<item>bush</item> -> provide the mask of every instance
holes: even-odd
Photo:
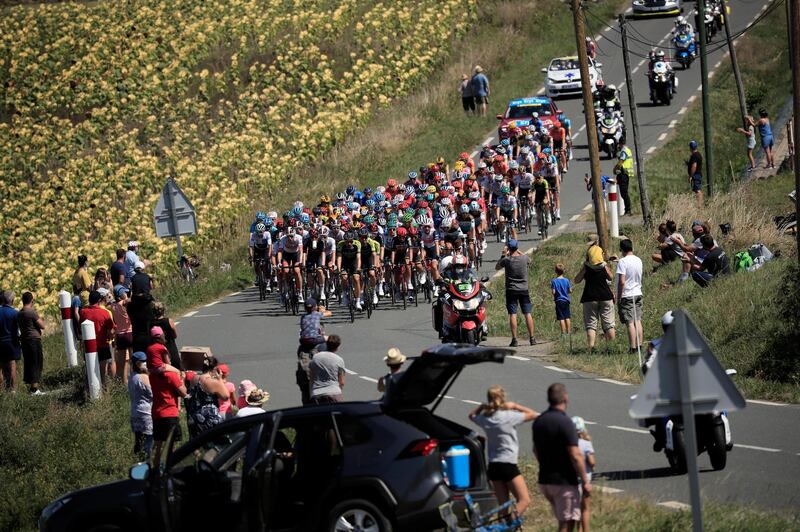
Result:
[[[777,297],[772,303],[778,310],[778,319],[771,326],[773,339],[757,360],[750,374],[755,377],[773,380],[800,386],[800,266],[796,263],[792,263],[785,271]]]

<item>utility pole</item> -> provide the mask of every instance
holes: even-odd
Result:
[[[800,7],[797,2],[787,2],[787,4],[791,4],[789,8],[790,17],[788,23],[790,34],[793,87],[793,127],[795,143],[800,139],[800,35],[798,35],[798,28],[800,28]],[[794,156],[795,190],[800,192],[800,152],[795,145]],[[798,249],[798,263],[800,263],[800,234],[795,235]],[[795,201],[796,215],[800,219],[800,201]]]
[[[706,171],[705,178],[707,182],[707,196],[710,198],[713,194],[713,158],[712,151],[711,118],[709,104],[708,69],[705,18],[705,0],[697,0],[697,5],[700,47],[701,71],[702,101],[704,140]]]
[[[730,18],[727,9],[727,4],[726,0],[719,0],[724,18],[724,28],[735,80],[738,94],[741,118],[743,126],[746,130],[748,124],[745,123],[745,117],[747,114],[747,109],[743,84],[737,58],[734,44],[731,37],[729,22]]]
[[[631,75],[626,28],[625,14],[620,14],[618,18],[619,22],[621,37],[628,98],[633,134],[633,140],[636,165],[636,174],[638,179],[640,200],[642,211],[644,226],[648,228],[652,227],[652,222],[649,199],[646,186],[644,161],[641,155],[639,141],[639,133],[636,103]]]
[[[595,118],[591,83],[588,68],[588,58],[586,49],[584,20],[581,11],[580,0],[571,0],[574,22],[577,51],[580,65],[582,93],[586,126],[590,156],[591,180],[594,199],[594,210],[597,233],[600,239],[600,245],[608,254],[609,248],[607,218],[603,199],[597,130]]]

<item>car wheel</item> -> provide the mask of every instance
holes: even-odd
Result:
[[[366,500],[360,499],[343,501],[334,506],[328,515],[328,525],[325,531],[332,532],[391,532],[392,528],[391,524],[378,507]]]

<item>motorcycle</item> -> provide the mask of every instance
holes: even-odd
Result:
[[[651,82],[651,100],[654,105],[661,103],[666,105],[670,105],[671,101],[677,81],[673,73],[664,62],[656,62],[650,74]]]
[[[722,470],[726,467],[727,459],[727,453],[732,450],[733,446],[729,420],[726,412],[708,414],[701,414],[695,415],[695,425],[698,455],[707,451],[713,470]],[[687,467],[685,432],[682,416],[672,416],[664,418],[647,420],[656,427],[650,431],[656,440],[653,446],[655,452],[663,451],[671,468],[678,474],[686,473]]]
[[[620,113],[607,113],[598,118],[597,126],[598,130],[598,138],[602,147],[609,159],[616,157],[619,145],[625,138],[625,127]]]
[[[682,31],[673,38],[673,42],[676,50],[676,58],[678,62],[684,70],[688,69],[696,57],[696,46],[694,36]]]
[[[488,336],[488,326],[486,320],[486,303],[493,298],[491,294],[483,285],[489,279],[485,277],[479,281],[475,278],[474,270],[469,269],[459,279],[442,279],[439,298],[432,307],[434,329],[438,331],[441,339],[445,342],[456,342],[477,345]]]

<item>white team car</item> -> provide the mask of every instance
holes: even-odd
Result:
[[[681,4],[680,0],[633,0],[633,16],[651,16],[674,15],[680,14],[681,10]]]
[[[579,66],[579,61],[577,56],[553,58],[548,67],[541,70],[546,73],[545,84],[546,95],[551,98],[562,96],[577,95],[581,94],[581,74]],[[589,74],[592,91],[597,82],[602,77],[601,68],[602,64],[595,61],[589,57]]]

